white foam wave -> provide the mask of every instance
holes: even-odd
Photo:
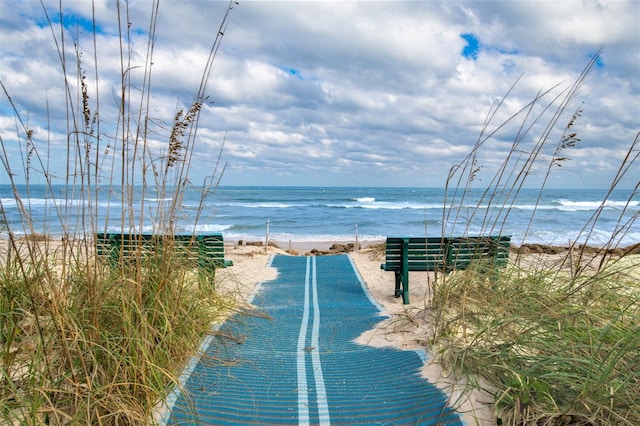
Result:
[[[375,201],[375,202],[359,204],[338,204],[328,205],[329,207],[346,208],[356,208],[376,210],[376,209],[385,210],[419,209],[420,210],[437,208],[438,209],[442,209],[442,205],[427,205],[419,203],[405,202],[395,202]]]
[[[233,203],[225,204],[234,207],[241,207],[257,209],[262,208],[276,208],[281,209],[307,207],[352,208],[398,210],[404,209],[431,210],[441,210],[446,207],[440,203],[419,203],[407,201],[379,201],[372,197],[353,198],[353,202],[347,203],[329,203],[325,204],[307,203],[294,204],[288,203],[267,202],[249,203]],[[619,209],[625,208],[625,206],[632,208],[638,207],[640,203],[637,201],[580,201],[558,200],[553,204],[540,204],[538,205],[530,203],[507,205],[504,208],[510,208],[520,210],[550,210],[573,211],[582,211],[595,210],[601,207]],[[475,209],[484,210],[490,207],[486,205],[471,205],[460,206],[452,205],[448,208],[458,209]],[[492,209],[503,208],[502,204],[494,204],[490,206]]]
[[[234,207],[255,208],[281,208],[300,207],[295,205],[286,203],[268,202],[261,202],[257,203],[229,203],[225,205]]]
[[[572,211],[593,211],[602,208],[608,208],[621,210],[625,208],[635,208],[639,206],[639,201],[580,201],[557,200],[555,204],[520,204],[506,205],[503,207],[519,210],[555,210],[571,212]],[[470,205],[462,207],[462,209],[488,209],[487,205]],[[491,208],[502,208],[501,205],[496,204],[491,206]],[[442,206],[435,206],[432,208],[442,208]],[[458,206],[453,206],[451,207],[455,208]]]
[[[231,228],[232,226],[233,225],[211,224],[198,224],[200,225],[196,225],[195,229],[196,233],[200,233],[221,232]]]
[[[640,203],[639,201],[613,201],[609,200],[593,201],[579,201],[561,200],[557,200],[563,210],[571,211],[586,210],[594,210],[598,209],[602,207],[618,209],[622,209],[626,207],[637,207]]]
[[[543,230],[538,230],[528,235],[525,242],[555,245],[568,245],[570,241],[576,242],[580,244],[586,244],[594,246],[601,246],[609,243],[612,239],[612,232],[602,229],[593,229],[588,235],[578,235],[579,231],[570,231],[558,232]],[[630,232],[618,238],[613,238],[613,240],[618,246],[623,247],[628,245],[637,243],[640,239],[640,232]],[[514,235],[513,241],[517,244],[522,243],[522,236]]]
[[[26,199],[22,199],[22,204],[26,207],[47,207],[52,208],[56,206],[67,206],[72,207],[89,206],[93,206],[97,205],[98,207],[105,208],[109,207],[113,208],[122,206],[121,201],[101,201],[97,202],[94,200],[70,199],[56,198],[36,198]],[[4,208],[17,208],[18,204],[15,198],[0,198],[0,202]]]
[[[331,242],[347,243],[355,241],[355,234],[303,234],[281,233],[273,233],[269,235],[269,239],[281,243],[285,243],[289,241],[296,243]],[[261,235],[242,233],[224,232],[225,240],[264,240],[265,236]],[[386,235],[380,235],[369,234],[358,236],[359,241],[382,241],[386,239]]]
[[[25,206],[45,206],[47,205],[52,206],[56,204],[60,204],[60,201],[54,199],[40,198],[33,198],[29,199],[27,198],[23,198],[21,203]],[[1,198],[0,201],[3,207],[8,208],[17,208],[18,204],[15,198]]]
[[[171,201],[174,199],[171,197],[167,197],[163,198],[145,198],[144,200],[148,202],[164,202]]]
[[[194,230],[193,224],[186,224],[186,225],[177,226],[176,233],[186,233],[205,234],[209,233],[222,232],[232,227],[232,225],[212,224],[202,224],[196,225]],[[139,232],[144,233],[149,233],[158,232],[158,229],[154,229],[153,225],[145,225],[141,227],[136,227],[126,232],[137,233]],[[123,231],[120,225],[112,225],[107,228],[107,232],[115,233]]]

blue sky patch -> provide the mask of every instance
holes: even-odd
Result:
[[[463,49],[462,52],[462,56],[469,59],[473,59],[473,60],[477,59],[477,55],[480,47],[479,42],[477,36],[471,33],[467,33],[459,35],[468,43]]]
[[[62,18],[62,23],[65,29],[71,32],[75,33],[76,29],[82,32],[88,33],[92,33],[94,29],[94,24],[92,19],[77,15],[63,13]],[[60,24],[60,14],[58,10],[54,10],[52,11],[48,11],[50,20],[52,24]],[[49,26],[45,16],[41,16],[36,22],[39,27],[43,28]],[[100,25],[96,22],[95,29],[97,33],[103,33],[103,30]]]
[[[303,80],[300,70],[299,70],[292,68],[288,68],[287,71],[290,75],[294,76],[301,80]]]
[[[300,80],[304,80],[304,78],[303,78],[300,70],[294,68],[288,67],[282,67],[281,69],[291,76],[293,76]]]
[[[604,68],[605,64],[602,59],[602,57],[600,54],[596,59],[594,66],[595,68],[600,69]],[[590,55],[589,55],[588,59],[590,60],[594,59],[592,58],[598,53],[594,53]]]

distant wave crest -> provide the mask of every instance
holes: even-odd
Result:
[[[608,200],[602,201],[578,201],[562,200],[558,200],[558,202],[563,209],[568,210],[595,210],[604,207],[620,209],[627,207],[638,207],[640,201],[612,201]]]

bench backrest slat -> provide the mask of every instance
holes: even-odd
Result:
[[[428,271],[441,270],[450,271],[458,269],[465,269],[474,262],[480,260],[491,262],[496,266],[504,266],[508,261],[510,242],[510,236],[492,236],[486,237],[387,237],[384,269],[388,271],[398,271],[402,269],[403,255],[403,244],[407,244],[405,249],[407,260],[408,269],[412,271]]]
[[[206,267],[224,267],[232,265],[232,262],[224,259],[224,240],[222,234],[196,235],[162,235],[140,234],[102,233],[95,235],[96,252],[99,256],[108,257],[113,261],[117,261],[121,258],[126,259],[138,256],[162,256],[164,251],[168,249],[187,259]]]
[[[456,269],[465,269],[474,262],[480,260],[491,263],[495,266],[503,266],[507,261],[509,253],[510,241],[510,237],[504,236],[494,237],[466,237],[448,238],[447,268],[451,270]]]
[[[211,235],[199,236],[198,239],[200,243],[199,248],[200,248],[201,262],[206,263],[210,263],[217,267],[223,267],[230,266],[231,262],[224,259],[224,242],[222,234],[213,234]]]
[[[406,240],[407,247],[406,251],[408,260],[409,270],[424,271],[439,269],[443,268],[445,257],[445,251],[443,247],[443,239],[439,237],[435,237],[423,238],[419,237],[407,238],[400,238],[388,237],[386,245],[386,270],[400,270],[402,261],[403,244]]]

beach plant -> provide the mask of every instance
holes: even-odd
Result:
[[[640,344],[640,291],[637,272],[640,262],[637,256],[610,264],[576,291],[575,279],[567,268],[560,275],[552,264],[541,262],[522,268],[513,265],[505,271],[499,280],[492,280],[469,273],[456,273],[440,282],[440,297],[434,298],[433,307],[437,317],[434,343],[440,362],[456,374],[476,376],[492,383],[488,390],[494,395],[496,416],[505,424],[638,424],[640,377],[638,348]]]
[[[637,226],[638,214],[632,210],[640,185],[633,170],[637,170],[640,154],[638,133],[632,141],[601,204],[579,233],[559,254],[538,256],[526,253],[526,246],[513,250],[509,266],[495,270],[479,263],[464,270],[436,277],[431,308],[434,334],[430,341],[437,360],[457,377],[465,377],[470,389],[477,388],[494,395],[493,407],[497,423],[515,425],[640,425],[640,261],[636,247],[621,248],[623,237]],[[600,55],[599,50],[572,85],[566,88],[555,86],[538,94],[533,101],[496,126],[491,123],[506,98],[490,111],[477,142],[467,157],[451,169],[447,183],[447,198],[443,215],[443,235],[467,235],[479,231],[481,235],[504,235],[508,233],[508,217],[522,188],[535,181],[540,194],[531,212],[527,234],[534,223],[542,194],[551,175],[571,158],[571,152],[579,143],[579,120],[584,113],[582,104],[572,109],[580,88]],[[617,225],[608,242],[589,245],[608,198],[624,179],[637,179],[629,191],[628,202],[618,212]],[[483,176],[483,151],[501,132],[510,127],[515,129],[511,148],[493,176]],[[481,229],[470,229],[470,221],[481,218]],[[472,194],[482,194],[474,206]],[[567,117],[567,125],[561,125],[563,117]]]
[[[159,2],[149,3],[150,15],[143,51],[136,51],[140,38],[132,33],[128,3],[116,2],[120,55],[120,80],[115,82],[116,119],[107,118],[107,110],[114,108],[112,97],[99,91],[103,80],[94,5],[92,1],[93,19],[88,44],[91,60],[85,60],[80,37],[65,26],[63,1],[55,12],[41,5],[59,61],[66,130],[65,175],[56,177],[52,171],[52,131],[32,128],[20,106],[20,94],[11,94],[6,82],[0,81],[4,97],[15,117],[16,139],[22,147],[18,161],[7,152],[10,142],[0,137],[0,160],[19,211],[19,219],[7,218],[0,199],[0,221],[8,240],[2,241],[0,277],[0,424],[152,424],[154,410],[176,378],[183,361],[197,350],[199,340],[211,330],[211,325],[235,309],[234,297],[215,292],[215,271],[203,272],[171,243],[183,213],[182,202],[186,191],[198,190],[202,195],[188,231],[195,234],[207,197],[214,194],[225,168],[219,155],[210,175],[200,184],[193,184],[190,173],[194,160],[201,111],[207,100],[207,87],[231,10],[238,3],[229,1],[211,45],[199,82],[195,82],[193,99],[185,105],[178,104],[171,126],[156,125],[158,118],[151,115],[156,99],[152,80],[155,44],[158,38]],[[114,230],[127,234],[149,232],[162,236],[150,254],[140,250],[128,259],[104,259],[96,255],[93,235]],[[32,190],[43,183],[46,189],[45,224],[33,218]],[[48,230],[53,222],[63,235],[49,235]]]

